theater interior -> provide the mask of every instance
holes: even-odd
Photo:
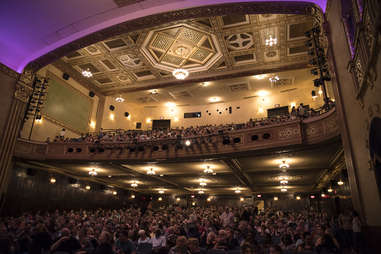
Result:
[[[311,0],[287,1],[179,0],[159,1],[143,0],[23,1],[5,0],[0,5],[0,20],[4,27],[0,29],[0,253],[197,253],[377,253],[381,233],[381,122],[380,53],[381,33],[380,3],[376,0]],[[69,239],[70,235],[82,248],[65,250],[61,234]],[[124,247],[119,227],[124,228],[133,248]],[[91,223],[95,244],[89,249],[89,231],[83,237],[78,233],[89,229]],[[38,232],[48,232],[49,243],[35,240]],[[31,239],[29,245],[20,245],[21,231]],[[308,249],[307,233],[316,241]],[[172,229],[177,232],[175,242],[171,242]],[[25,223],[31,232],[20,230]],[[262,235],[269,234],[271,245]],[[147,249],[145,235],[151,240]],[[193,225],[199,234],[191,233]]]

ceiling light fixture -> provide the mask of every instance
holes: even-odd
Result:
[[[209,174],[213,173],[213,169],[209,166],[211,165],[206,165],[205,170],[204,168],[204,173]]]
[[[159,190],[158,193],[160,194],[164,194],[164,190]]]
[[[131,186],[135,188],[136,187],[138,187],[138,185],[137,181],[133,181],[131,184]]]
[[[274,201],[277,201],[278,199],[279,198],[275,196],[274,199]]]
[[[187,78],[189,76],[189,72],[187,70],[183,69],[176,69],[174,70],[173,70],[172,74],[175,78],[179,80],[183,80]]]
[[[242,197],[240,197],[240,201],[243,202],[244,200],[244,198]]]
[[[113,191],[112,195],[113,193],[113,195],[117,195],[117,191]]]
[[[135,199],[135,195],[132,194],[131,197],[133,199]]]
[[[50,177],[50,183],[54,184],[55,182],[56,184],[56,180],[53,176],[51,179]]]
[[[150,90],[150,94],[153,95],[154,95],[158,94],[158,90],[156,89],[152,89],[154,90]]]
[[[207,202],[210,202],[211,200],[211,198],[209,196],[207,199]]]
[[[313,195],[310,196],[311,199],[315,199],[315,196]]]
[[[204,190],[199,190],[198,193],[200,194],[204,194],[205,193]]]
[[[150,168],[147,172],[148,175],[155,175],[156,173],[154,169],[152,168]]]
[[[87,78],[91,78],[93,75],[91,71],[89,70],[91,69],[87,69],[82,71],[82,75]]]
[[[283,160],[281,164],[279,166],[280,168],[285,169],[289,168],[291,166],[285,162],[287,161],[285,160]]]
[[[238,186],[237,188],[236,186],[235,193],[241,193],[241,191]]]
[[[302,198],[300,196],[296,196],[296,200],[300,200]]]
[[[181,200],[178,196],[176,199],[177,203],[178,202]]]
[[[331,193],[332,191],[333,193],[333,189],[331,188],[330,187],[327,191]]]
[[[160,197],[159,196],[158,201],[162,201],[162,197]]]
[[[337,183],[339,186],[340,184],[340,186],[344,184],[345,183],[341,180],[340,179]]]
[[[271,77],[270,76],[269,81],[272,83],[274,83],[280,80],[280,78],[276,75]]]
[[[254,78],[258,79],[256,80],[261,80],[267,77],[269,75],[265,74],[259,74],[261,75],[255,75]]]
[[[323,193],[322,192],[321,197],[325,198],[327,196],[325,195],[327,194]]]
[[[281,191],[282,192],[287,192],[287,189],[286,188],[282,188]]]
[[[220,101],[221,99],[218,97],[210,97],[208,100],[213,103],[216,102]]]
[[[185,143],[186,146],[190,146],[191,145],[191,141],[190,140],[186,140]]]
[[[261,194],[257,194],[257,198],[261,198],[263,196]]]
[[[265,40],[265,45],[271,47],[276,45],[277,43],[277,39],[274,35],[274,38],[273,35],[269,34],[268,35],[268,36]],[[269,31],[267,32],[269,33]]]
[[[92,168],[90,172],[89,170],[89,175],[92,176],[96,176],[97,174],[96,169],[93,168],[93,170]]]
[[[286,180],[282,180],[281,179],[280,184],[288,184],[288,181]]]
[[[88,184],[85,188],[86,190],[90,190],[91,188]]]
[[[201,178],[199,179],[200,183],[198,183],[202,186],[206,186],[207,185],[206,180],[206,179]]]
[[[121,103],[125,101],[125,100],[120,94],[119,96],[115,98],[115,101],[119,103]]]

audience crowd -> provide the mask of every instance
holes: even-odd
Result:
[[[148,254],[152,253],[189,254],[203,253],[214,254],[230,254],[239,253],[252,254],[307,253],[359,253],[361,245],[361,223],[356,213],[346,212],[337,217],[330,216],[326,213],[306,209],[300,212],[290,211],[277,211],[269,209],[259,212],[257,208],[249,206],[234,207],[183,208],[176,206],[156,210],[148,209],[143,212],[140,208],[131,208],[120,210],[104,210],[56,211],[52,213],[42,212],[35,214],[26,213],[19,217],[10,217],[0,218],[0,253],[21,254],[53,253],[60,254],[78,253],[85,254]]]
[[[235,130],[244,129],[283,123],[289,121],[293,121],[297,119],[302,119],[319,115],[334,106],[333,104],[328,108],[324,108],[316,111],[305,106],[301,103],[298,107],[299,108],[293,107],[290,114],[258,119],[250,119],[247,123],[235,124],[212,125],[196,126],[192,126],[185,128],[150,130],[112,130],[106,131],[102,129],[99,133],[91,133],[83,134],[78,138],[69,138],[65,137],[66,129],[62,129],[59,135],[52,140],[48,137],[47,142],[74,142],[97,143],[133,143],[135,144],[144,142],[168,140],[179,140],[197,138],[202,137],[206,138],[218,135],[226,134]]]

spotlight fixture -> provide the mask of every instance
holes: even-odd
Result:
[[[296,200],[300,200],[302,198],[300,196],[296,196]]]
[[[113,195],[117,195],[117,191],[113,191],[112,195],[113,193]]]
[[[209,174],[213,173],[213,169],[208,165],[207,164],[205,170],[204,168],[204,173]]]
[[[185,143],[186,146],[190,146],[191,145],[191,141],[190,140],[186,140]]]
[[[87,78],[91,78],[93,75],[91,71],[89,70],[91,69],[87,69],[82,71],[82,75]]]
[[[172,75],[177,79],[182,80],[186,79],[189,75],[189,72],[187,70],[183,69],[175,69],[174,71],[173,69]]]
[[[90,190],[91,188],[88,184],[85,188],[86,190]]]
[[[341,185],[345,184],[344,183],[341,179],[336,183],[341,186]]]
[[[290,167],[289,164],[286,163],[286,160],[283,160],[281,164],[279,166],[280,168],[285,169],[289,168]]]
[[[136,187],[138,187],[138,185],[137,181],[133,181],[131,184],[131,186],[135,188]]]
[[[50,183],[54,184],[55,182],[56,184],[56,180],[53,176],[51,179],[50,177]]]
[[[96,169],[93,168],[93,170],[92,168],[90,172],[89,170],[89,175],[92,176],[96,176],[97,174]]]
[[[330,187],[327,191],[331,193],[332,191],[333,193],[333,189]]]
[[[281,192],[287,192],[287,188],[283,188],[282,187]]]
[[[147,172],[148,175],[155,175],[156,173],[154,169],[152,168],[150,168]]]
[[[125,101],[125,100],[120,94],[119,96],[115,98],[115,101],[119,103],[121,103]]]

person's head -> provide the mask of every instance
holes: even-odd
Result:
[[[176,246],[179,247],[185,247],[187,243],[187,240],[185,236],[178,236],[176,240]]]
[[[216,239],[216,234],[213,232],[209,232],[207,236],[207,244],[214,244],[214,243]]]
[[[102,231],[99,237],[99,241],[102,243],[106,243],[111,244],[112,242],[112,236],[109,232],[105,231]]]
[[[199,240],[196,238],[189,238],[187,244],[188,247],[191,252],[193,252],[199,250]]]
[[[269,254],[281,254],[283,253],[281,247],[278,245],[272,245],[269,249]]]
[[[66,237],[70,236],[70,232],[71,233],[69,229],[67,228],[63,228],[61,231],[61,235],[62,237]]]
[[[144,239],[146,238],[145,230],[142,229],[138,231],[138,234],[139,238]]]
[[[120,235],[119,240],[123,242],[127,241],[129,237],[129,232],[126,230],[122,230],[120,233]]]
[[[242,243],[241,250],[241,254],[255,254],[256,252],[254,246],[248,243],[244,243],[243,245]]]

